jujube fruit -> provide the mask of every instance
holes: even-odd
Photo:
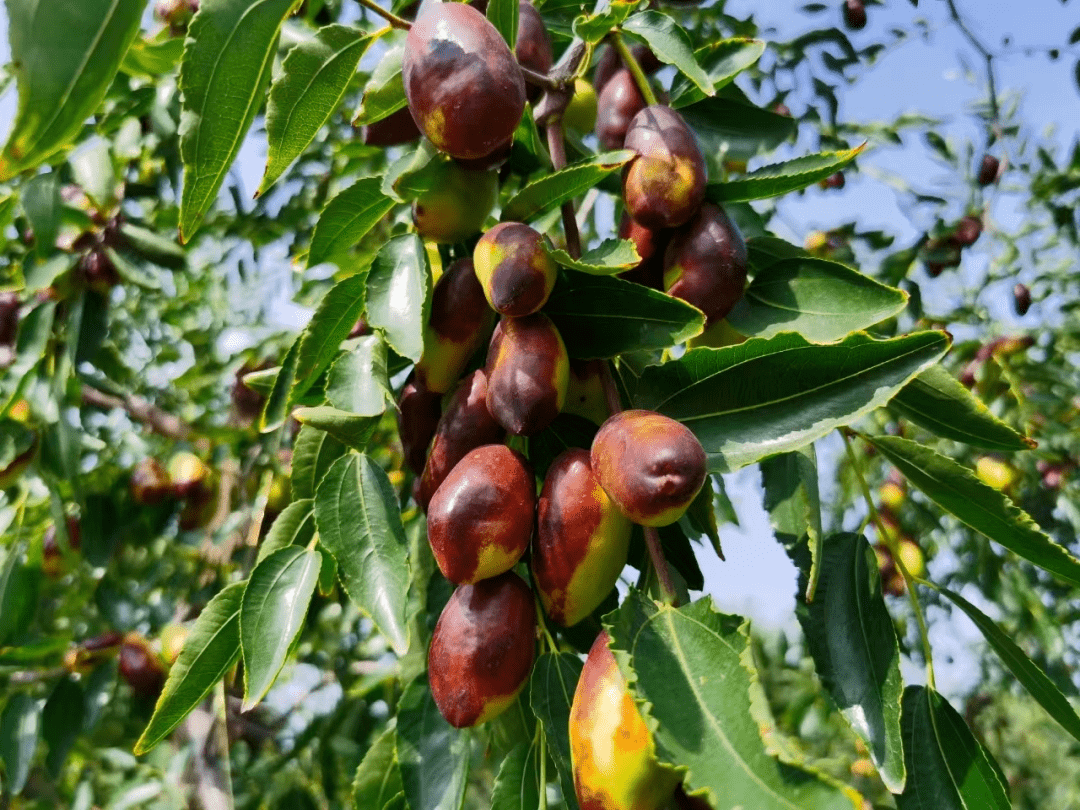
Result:
[[[982,157],[977,175],[977,181],[980,186],[987,186],[993,184],[997,181],[1000,170],[1000,162],[995,156],[987,154]]]
[[[625,168],[623,174],[623,195],[627,211],[636,222],[651,229],[676,227],[690,219],[704,200],[707,172],[703,156],[693,133],[678,113],[663,105],[651,105],[636,114],[627,130],[624,147],[638,154]]]
[[[494,226],[482,236],[475,247],[473,257],[477,277],[488,302],[495,311],[508,316],[524,316],[538,311],[546,302],[554,286],[557,275],[557,266],[546,252],[542,235],[528,225],[516,222],[507,222]]]
[[[211,473],[210,468],[196,455],[188,451],[179,451],[170,458],[167,473],[174,495],[179,498],[188,498],[194,496],[200,491],[206,489]]]
[[[575,791],[581,810],[658,810],[670,800],[680,780],[677,771],[657,761],[654,740],[638,709],[608,645],[610,638],[606,631],[600,633],[590,650],[577,684],[570,711],[569,734]]]
[[[441,395],[428,390],[418,383],[414,371],[407,379],[401,390],[398,400],[398,431],[406,463],[418,476],[422,473],[426,462],[428,448],[435,433],[441,414]]]
[[[1024,316],[1030,308],[1032,301],[1030,289],[1025,284],[1017,283],[1013,289],[1013,295],[1014,309],[1018,316]]]
[[[973,215],[968,215],[961,219],[957,225],[950,239],[953,244],[962,247],[970,246],[976,242],[981,234],[983,228],[981,219]]]
[[[432,3],[425,4],[407,36],[403,56],[402,77],[409,108],[419,128],[437,148],[457,158],[468,159],[484,158],[510,141],[523,113],[526,99],[524,81],[516,60],[498,30],[477,9],[462,3]]]
[[[413,220],[419,234],[423,237],[439,243],[454,243],[463,241],[478,232],[494,206],[498,191],[498,177],[495,172],[470,170],[448,159],[437,164],[432,170],[431,185],[413,201]]]
[[[580,416],[593,422],[600,426],[610,415],[603,379],[604,360],[570,360],[567,393],[562,412]]]
[[[632,120],[647,105],[630,71],[623,68],[616,72],[600,91],[597,102],[597,115],[595,129],[598,140],[606,151],[623,148],[627,131]]]
[[[144,505],[156,505],[172,494],[172,485],[166,470],[156,459],[146,458],[139,462],[132,472],[129,484],[133,499],[138,503]]]
[[[846,27],[851,30],[861,30],[867,25],[867,15],[863,0],[845,0],[843,7],[843,16]]]
[[[558,330],[549,318],[540,312],[520,318],[504,318],[489,350],[488,365],[489,371],[487,403],[491,416],[511,434],[528,436],[534,435],[549,425],[563,408],[568,384],[569,362],[566,349]]]
[[[598,98],[595,88],[587,81],[580,77],[575,79],[573,94],[563,114],[562,120],[565,127],[581,133],[587,133],[592,131],[596,124],[598,109]]]
[[[485,340],[494,320],[471,259],[463,258],[451,263],[440,277],[432,292],[430,316],[423,332],[423,354],[415,369],[417,381],[428,390],[441,394],[449,391],[462,373],[470,358]]]
[[[363,126],[361,130],[361,139],[365,145],[383,147],[405,144],[419,139],[420,132],[407,105],[378,121]]]
[[[18,331],[20,303],[17,293],[11,292],[1,292],[0,297],[0,346],[14,346]]]
[[[747,277],[747,249],[741,233],[722,208],[712,203],[704,203],[696,215],[682,230],[675,233],[666,250],[664,264],[664,288],[671,295],[687,302],[704,312],[708,323],[712,323],[726,316],[743,295]]]
[[[643,410],[628,410],[612,416],[601,427],[594,439],[591,450],[591,465],[605,491],[624,514],[636,523],[646,526],[663,526],[674,522],[685,512],[704,483],[707,472],[707,457],[700,443],[691,431],[679,422],[657,413]]]
[[[634,243],[635,249],[642,260],[635,268],[620,274],[621,278],[658,290],[663,290],[663,276],[665,251],[674,231],[667,229],[654,230],[641,225],[624,212],[620,221],[618,236],[622,239],[628,239]]]
[[[515,572],[509,571],[496,577],[456,588],[437,621],[428,653],[428,671],[431,693],[440,712],[449,723],[458,728],[473,726],[491,720],[510,706],[526,683],[533,664],[536,621],[533,593]]]
[[[451,398],[438,422],[417,492],[419,496],[418,503],[422,509],[426,510],[431,497],[456,464],[470,451],[482,445],[499,443],[504,439],[505,430],[491,415],[487,407],[488,380],[483,370],[477,370],[465,378]]]
[[[551,39],[540,14],[532,4],[523,0],[519,4],[519,14],[514,53],[520,65],[542,75],[546,75],[552,66],[553,56]],[[534,101],[541,95],[542,87],[526,83],[526,98],[530,101]]]
[[[618,70],[627,68],[617,50],[611,46],[605,46],[601,53],[596,65],[594,73],[594,83],[597,91],[601,91]],[[647,76],[656,72],[663,65],[647,46],[640,44],[632,44],[629,51]]]
[[[626,563],[632,524],[618,509],[603,490],[591,467],[589,451],[572,447],[559,455],[548,469],[538,504],[536,537],[531,558],[535,586],[547,613],[560,625],[572,626],[592,613],[612,589]]]
[[[440,570],[447,579],[456,584],[469,584],[498,575],[510,569],[523,555],[532,537],[536,503],[536,487],[531,466],[521,454],[502,444],[493,444],[476,448],[464,456],[448,474],[429,502],[427,520],[428,539]]]
[[[151,649],[146,639],[136,633],[128,633],[124,638],[119,651],[119,672],[135,693],[146,699],[156,699],[164,685],[165,671],[162,662]]]

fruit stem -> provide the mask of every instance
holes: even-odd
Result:
[[[657,98],[644,72],[618,32],[611,32],[611,40],[624,64],[630,71],[647,105],[652,106],[659,104]]]
[[[603,362],[600,374],[602,387],[605,397],[607,407],[610,415],[614,415],[622,411],[621,399],[612,373],[610,364],[607,362]]]
[[[412,27],[410,22],[377,5],[373,0],[357,0],[358,3],[388,21],[392,27],[398,28],[407,31]]]
[[[519,67],[526,82],[542,88],[546,90],[559,90],[563,85],[553,80],[547,74],[542,74],[524,66],[519,63]]]
[[[931,689],[935,689],[935,682],[932,655],[932,649],[929,638],[928,629],[918,597],[914,587],[915,579],[907,569],[895,540],[885,529],[873,500],[867,483],[853,449],[849,434],[857,435],[866,440],[862,434],[842,428],[840,432],[844,440],[846,453],[868,507],[870,516],[877,529],[879,536],[886,545],[905,582],[905,588],[918,624],[927,670],[927,684]]]
[[[663,551],[658,532],[655,527],[643,526],[644,537],[651,563],[657,575],[659,585],[664,603],[678,608],[679,602],[674,584]]]
[[[541,637],[546,643],[550,652],[558,652],[557,644],[547,628],[541,604],[534,590],[534,596],[535,608],[538,626],[541,632]]]
[[[553,166],[556,172],[566,167],[567,162],[561,115],[548,122],[547,131],[547,140]],[[561,208],[564,232],[566,239],[568,253],[575,259],[579,259],[581,255],[581,246],[580,237],[572,201],[567,201],[562,204]]]

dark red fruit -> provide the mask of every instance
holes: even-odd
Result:
[[[133,498],[137,503],[145,505],[153,505],[161,502],[172,494],[172,484],[165,469],[156,459],[148,458],[143,460],[133,469],[130,480],[130,490]]]
[[[709,324],[726,316],[742,296],[747,278],[747,253],[745,243],[738,229],[721,207],[712,203],[704,203],[694,218],[682,229],[676,232],[667,248],[664,263],[664,288],[671,295],[687,302],[703,311]]]
[[[438,423],[418,489],[418,503],[425,512],[432,496],[456,464],[469,452],[479,446],[501,442],[506,434],[503,427],[497,423],[490,413],[487,406],[488,380],[483,370],[477,370],[465,378],[450,400]]]
[[[2,292],[0,296],[0,346],[14,346],[18,330],[20,305],[17,293],[13,292]]]
[[[623,148],[627,131],[633,118],[647,105],[629,70],[622,68],[615,73],[599,92],[597,104],[597,118],[595,132],[602,147],[608,151]]]
[[[843,172],[837,172],[820,181],[821,188],[831,189],[829,188],[843,189],[846,183],[845,177]]]
[[[448,392],[459,378],[471,357],[488,337],[494,318],[471,259],[463,258],[451,263],[440,277],[433,290],[430,316],[423,335],[424,345],[422,358],[416,365],[415,373],[418,382],[429,391],[442,394]]]
[[[403,107],[382,120],[363,126],[361,132],[361,138],[364,144],[372,146],[382,147],[398,145],[415,141],[420,137],[420,131],[416,124],[408,107]]]
[[[419,128],[437,148],[457,158],[466,159],[484,158],[510,141],[523,113],[526,99],[524,81],[514,56],[496,28],[477,9],[462,3],[431,3],[423,6],[407,37],[404,51],[402,77],[410,111]]]
[[[469,584],[501,574],[514,566],[524,553],[532,536],[536,501],[536,485],[531,467],[521,454],[500,443],[475,448],[461,460],[443,481],[429,503],[427,520],[428,536],[437,564],[445,577],[456,584]]]
[[[663,270],[665,251],[674,231],[666,229],[652,230],[637,223],[624,212],[620,222],[618,234],[619,238],[632,240],[637,252],[642,258],[641,263],[633,269],[620,274],[621,278],[658,290],[663,290]]]
[[[977,216],[969,215],[961,219],[957,225],[950,241],[955,245],[959,247],[965,247],[970,246],[976,242],[981,234],[983,228],[981,219]]]
[[[846,27],[851,30],[861,30],[867,25],[867,15],[863,0],[845,0],[843,7],[843,14]]]
[[[686,510],[704,483],[707,473],[707,457],[699,441],[684,425],[658,413],[642,410],[627,410],[608,418],[595,436],[591,450],[591,465],[604,490],[626,516],[636,523],[647,526],[663,526],[675,522]]]
[[[489,378],[487,398],[488,409],[494,419],[510,432],[517,435],[532,436],[547,427],[562,409],[566,395],[569,373],[569,361],[565,346],[555,325],[542,312],[519,318],[504,318],[490,349],[488,357]]]
[[[438,619],[428,653],[428,671],[431,693],[439,710],[449,723],[458,728],[469,727],[492,719],[511,705],[527,681],[533,665],[536,618],[533,594],[523,580],[513,572],[506,573],[471,585],[460,585],[454,592]]]
[[[518,26],[514,52],[518,62],[522,66],[542,75],[546,75],[552,66],[553,58],[552,43],[545,25],[539,13],[531,3],[522,0],[519,4]],[[542,87],[526,83],[526,96],[529,101],[535,101],[542,92]]]
[[[119,656],[119,670],[121,675],[136,694],[147,699],[156,699],[160,693],[165,679],[164,666],[158,657],[150,648],[146,640],[137,633],[129,633],[124,637]]]
[[[1030,308],[1032,301],[1030,290],[1026,285],[1017,283],[1014,287],[1013,293],[1014,308],[1018,316],[1024,316]]]
[[[441,395],[423,388],[417,381],[414,371],[406,381],[398,398],[398,420],[399,434],[407,464],[418,476],[422,473],[426,461],[428,448],[435,433],[441,413]]]
[[[707,174],[704,158],[693,133],[678,113],[663,105],[652,105],[638,112],[631,122],[626,134],[624,147],[638,154],[624,169],[622,187],[627,212],[639,224],[652,229],[676,227],[688,221],[698,209],[704,199]]]
[[[505,222],[495,226],[483,235],[474,249],[476,275],[488,302],[495,311],[505,316],[524,316],[538,311],[546,302],[555,284],[558,268],[547,252],[542,235],[530,226],[517,222]]]
[[[996,183],[1000,170],[1000,164],[998,159],[992,155],[986,154],[981,161],[977,176],[977,181],[980,186],[987,186]]]

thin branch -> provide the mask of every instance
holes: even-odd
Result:
[[[993,61],[994,55],[975,35],[961,17],[954,0],[946,0],[951,17],[961,32],[970,43],[983,57],[986,63],[989,95],[995,136],[1000,136],[1000,120]]]
[[[548,122],[547,129],[547,135],[548,145],[555,171],[565,168],[567,162],[561,116]],[[563,225],[568,251],[572,258],[577,259],[581,257],[581,248],[580,235],[572,202],[567,200],[561,206]]]
[[[557,82],[545,74],[539,73],[531,69],[519,64],[520,69],[526,82],[537,86],[547,90],[560,90],[564,83]]]
[[[81,390],[81,399],[84,404],[105,410],[120,409],[125,411],[132,420],[148,427],[155,433],[176,440],[185,440],[192,434],[192,428],[181,419],[157,407],[144,398],[133,395],[126,395],[122,397],[113,396],[91,386],[84,384]]]
[[[656,572],[664,602],[675,607],[679,605],[675,587],[665,558],[657,529],[649,526],[643,527],[645,541],[653,568]]]
[[[412,27],[410,22],[380,7],[372,0],[357,0],[358,3],[388,21],[392,27],[398,28],[407,31]]]

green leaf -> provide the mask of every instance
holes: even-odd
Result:
[[[312,499],[326,472],[335,461],[347,452],[346,446],[322,430],[308,426],[302,426],[294,445],[290,480],[292,497],[296,499]]]
[[[182,104],[180,143],[184,174],[180,211],[180,233],[185,242],[191,237],[214,202],[218,192],[265,97],[283,21],[297,4],[297,0],[210,0],[202,3],[190,24],[179,76]]]
[[[573,259],[565,250],[559,249],[547,250],[553,260],[562,266],[593,275],[612,275],[634,268],[642,262],[632,241],[624,239],[609,239],[583,254],[580,259]]]
[[[893,793],[902,792],[906,781],[901,737],[901,706],[903,687],[899,666],[900,654],[893,622],[884,602],[876,557],[865,538],[852,532],[832,536],[825,541],[819,586],[813,602],[801,601],[799,616],[818,675],[853,731],[863,740],[885,786]]]
[[[635,11],[638,4],[624,0],[616,0],[601,12],[595,14],[581,15],[574,19],[572,26],[573,35],[581,38],[589,43],[596,44]]]
[[[36,612],[41,571],[39,566],[25,564],[17,548],[9,546],[0,575],[0,647],[5,646],[8,642],[21,636],[28,630]]]
[[[487,7],[486,14],[487,18],[501,35],[511,51],[515,50],[519,21],[519,6],[520,0],[490,0]]]
[[[528,184],[513,196],[503,208],[501,220],[525,222],[572,199],[597,185],[603,178],[620,169],[636,156],[630,150],[619,150],[587,158],[558,171],[546,175]]]
[[[706,154],[722,155],[731,160],[745,160],[762,151],[771,151],[795,132],[796,122],[792,118],[767,111],[739,100],[718,96],[707,98],[682,108],[680,113],[698,136],[703,150]]]
[[[765,49],[765,42],[754,39],[734,38],[717,40],[695,50],[693,59],[707,71],[711,87],[715,90],[719,90],[731,82],[740,73],[758,61]],[[686,78],[678,76],[673,84],[670,105],[673,109],[679,109],[702,99],[706,96]]]
[[[369,325],[383,333],[389,346],[399,354],[415,362],[419,360],[423,351],[423,330],[428,318],[431,288],[431,272],[423,242],[417,234],[405,234],[390,239],[378,253],[367,276],[367,315]]]
[[[337,356],[342,342],[347,338],[356,322],[364,312],[367,275],[362,272],[342,279],[326,293],[299,339],[295,365],[295,375],[289,394],[289,401],[295,403],[315,382]]]
[[[748,657],[749,630],[744,618],[717,613],[708,597],[681,608],[659,607],[635,590],[612,617],[611,646],[653,732],[659,760],[687,767],[684,784],[687,793],[701,793],[716,810],[751,808],[758,810],[849,810],[860,807],[858,795],[848,788],[837,787],[805,770],[781,762],[767,754],[748,700],[756,681],[744,664]]]
[[[328,25],[319,29],[313,38],[303,40],[290,49],[282,64],[280,75],[276,77],[270,89],[266,115],[268,146],[267,166],[257,194],[263,194],[308,146],[339,105],[356,73],[358,64],[374,37],[349,26]]]
[[[357,769],[352,788],[353,805],[358,810],[383,810],[388,802],[403,791],[402,779],[396,756],[396,729],[388,728],[381,733],[364,755]]]
[[[11,696],[0,715],[0,760],[4,765],[6,780],[6,789],[9,795],[17,796],[25,786],[41,731],[41,707],[39,701],[24,693]]]
[[[903,694],[903,736],[908,780],[903,794],[896,797],[898,810],[1003,810],[1011,807],[999,768],[989,753],[974,737],[962,718],[950,705],[931,689],[912,685]]]
[[[352,123],[355,128],[381,120],[407,105],[402,78],[402,66],[405,32],[394,31],[382,41],[389,45],[381,60],[375,68],[363,92],[360,106]]]
[[[564,340],[570,357],[582,359],[613,357],[624,352],[665,348],[685,341],[701,333],[704,328],[704,316],[700,311],[686,303],[655,290],[617,278],[565,271],[544,308],[544,313],[552,319]]]
[[[0,157],[0,183],[45,161],[75,138],[86,120],[103,100],[118,70],[125,53],[138,32],[146,0],[82,0],[78,2],[42,2],[38,0],[7,0],[8,24],[11,58],[8,68],[15,76],[18,88],[18,104],[14,123]]]
[[[160,266],[178,270],[186,265],[186,251],[172,239],[140,226],[125,222],[119,228],[125,244],[142,257]]]
[[[321,557],[317,550],[290,546],[269,554],[251,573],[241,604],[240,619],[240,635],[244,666],[245,695],[241,711],[248,711],[261,701],[276,679],[284,663],[294,639],[301,629],[318,579]]]
[[[1080,585],[1080,562],[1041,530],[1027,513],[1015,506],[1004,494],[982,482],[970,470],[951,459],[913,441],[896,437],[867,437],[884,457],[893,463],[909,482],[919,489],[939,506],[973,529],[1061,579],[1074,585]]]
[[[941,586],[933,586],[960,607],[981,631],[989,644],[1016,678],[1040,705],[1075,739],[1080,740],[1080,717],[1069,701],[1051,680],[999,626],[981,611],[957,593]]]
[[[370,617],[398,654],[404,654],[408,647],[408,630],[405,613],[409,578],[408,547],[395,494],[385,472],[366,455],[350,453],[333,464],[321,482],[315,495],[315,514],[321,542],[335,558],[343,587],[353,603]]]
[[[332,198],[323,210],[315,226],[307,262],[308,267],[344,256],[388,213],[394,208],[396,202],[381,192],[382,177],[364,177]]]
[[[172,72],[181,59],[184,45],[184,38],[170,36],[167,29],[163,29],[158,35],[151,39],[139,36],[134,40],[124,56],[120,69],[129,75],[155,79],[167,73]]]
[[[256,566],[274,552],[294,545],[305,546],[310,542],[315,532],[313,500],[310,496],[291,502],[276,518],[260,544],[256,561]]]
[[[55,779],[62,773],[64,762],[82,731],[85,719],[85,702],[83,688],[70,676],[65,676],[56,684],[45,703],[41,717],[42,738],[47,746],[48,752],[45,761],[46,772]]]
[[[149,723],[134,748],[135,755],[140,755],[150,750],[169,734],[210,692],[225,675],[240,655],[239,615],[246,582],[236,582],[221,590],[202,610],[191,629],[177,660],[171,667],[163,690]]]
[[[539,777],[536,764],[537,753],[529,742],[521,742],[506,755],[498,771],[492,792],[491,810],[536,810],[539,806]]]
[[[378,421],[377,418],[358,415],[327,406],[318,406],[296,409],[292,415],[302,424],[324,431],[348,447],[360,451],[365,450],[373,434]]]
[[[689,34],[670,17],[658,11],[648,10],[630,16],[623,24],[622,30],[642,40],[660,61],[673,65],[684,75],[706,96],[713,96],[715,92],[714,85],[710,77],[696,60]]]
[[[991,413],[986,405],[957,380],[942,365],[934,365],[927,369],[901,389],[889,403],[890,409],[936,435],[983,449],[1002,451],[1022,450],[1034,447],[1036,443],[1000,420]]]
[[[949,342],[947,334],[927,331],[881,341],[857,333],[836,344],[815,345],[796,335],[784,333],[769,339],[750,339],[739,345],[717,349],[696,347],[677,360],[643,370],[634,406],[660,412],[687,425],[704,445],[712,472],[728,472],[776,454],[798,449],[884,404],[904,384],[943,355]]]
[[[906,293],[887,286],[840,263],[814,258],[792,258],[778,261],[758,271],[745,293],[728,316],[728,322],[738,331],[748,336],[771,337],[782,332],[796,332],[812,342],[828,343],[877,323],[902,311],[909,299]]]
[[[467,730],[460,731],[452,727],[440,714],[428,687],[426,673],[422,673],[406,686],[398,703],[397,724],[397,753],[404,790],[410,810],[458,810],[462,805],[467,782],[471,736]]]
[[[287,417],[291,391],[295,383],[300,347],[306,333],[302,333],[291,345],[283,359],[261,413],[258,424],[260,432],[266,433],[276,429],[282,425]]]
[[[583,666],[581,659],[571,653],[543,653],[535,662],[529,685],[529,701],[534,714],[541,723],[548,745],[548,750],[558,770],[569,810],[577,810],[576,795],[574,791],[569,734],[569,716],[574,694]]]
[[[62,210],[60,194],[60,175],[56,171],[45,174],[40,174],[30,179],[22,188],[21,203],[34,235],[35,252],[40,256],[51,255],[55,249],[56,239],[61,220]]]
[[[726,182],[709,184],[706,193],[707,198],[717,203],[750,201],[775,197],[806,188],[844,168],[865,148],[865,143],[854,149],[834,152],[827,152],[805,156],[762,167],[740,178]]]
[[[807,601],[814,601],[820,575],[823,539],[816,453],[811,444],[797,450],[766,459],[761,462],[762,483],[764,491],[764,505],[775,535],[806,578],[804,597]],[[803,537],[807,537],[808,555],[802,552],[799,542]]]
[[[334,407],[363,416],[377,416],[385,411],[387,403],[395,400],[388,380],[386,346],[376,335],[369,335],[360,339],[355,348],[339,357],[330,368],[326,389],[327,401]]]

